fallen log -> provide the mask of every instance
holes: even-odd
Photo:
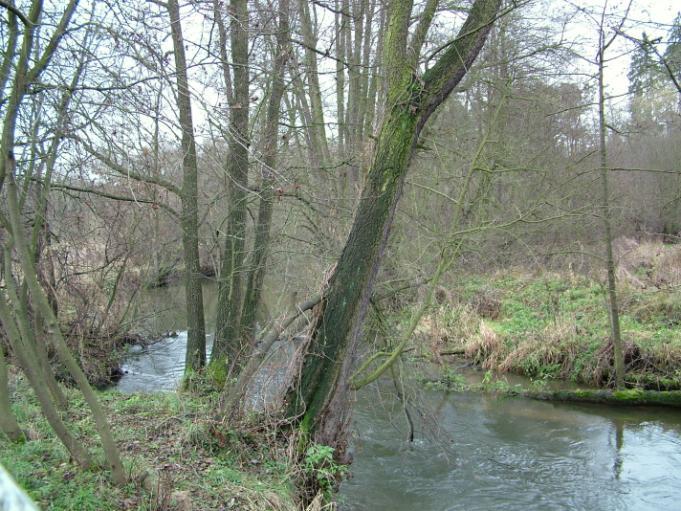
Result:
[[[546,391],[523,391],[509,390],[506,395],[548,401],[587,403],[603,404],[621,406],[653,406],[681,408],[681,391],[654,391],[638,389],[614,390],[587,390],[578,389],[574,390]]]

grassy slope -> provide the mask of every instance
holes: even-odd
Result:
[[[209,419],[216,408],[214,398],[172,394],[124,395],[113,392],[102,392],[100,397],[110,412],[110,420],[132,481],[123,488],[112,486],[105,471],[81,471],[71,463],[65,450],[51,432],[28,388],[20,380],[16,388],[14,408],[23,427],[28,429],[31,440],[22,444],[10,444],[0,438],[0,461],[43,510],[122,510],[188,509],[186,502],[191,501],[192,510],[234,509],[255,510],[282,510],[293,509],[291,476],[283,449],[278,441],[263,431],[237,432]],[[93,422],[85,411],[84,403],[75,392],[69,392],[71,407],[69,417],[76,431],[100,458]],[[141,479],[151,468],[160,475],[154,482],[144,484]]]
[[[451,291],[452,303],[441,307],[423,320],[419,332],[436,352],[464,348],[467,356],[486,369],[522,374],[534,378],[558,378],[599,385],[609,385],[611,377],[611,347],[608,343],[609,324],[605,289],[599,284],[584,277],[568,277],[555,274],[532,276],[520,273],[506,273],[468,278]],[[652,388],[679,388],[681,384],[681,293],[673,288],[644,290],[623,285],[620,290],[622,309],[622,329],[627,348],[628,382]]]

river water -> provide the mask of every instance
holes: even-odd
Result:
[[[653,408],[625,408],[540,402],[519,398],[500,398],[480,393],[449,393],[408,385],[408,407],[414,423],[414,442],[407,441],[409,430],[402,405],[395,395],[391,381],[365,388],[358,394],[355,408],[352,476],[342,484],[338,498],[341,510],[439,511],[454,510],[681,510],[681,412]],[[165,339],[141,352],[132,354],[124,367],[129,372],[119,382],[118,389],[124,392],[171,390],[177,385],[183,369],[186,334],[180,330],[177,337]],[[182,325],[176,313],[175,323],[164,319],[162,329],[179,329]]]

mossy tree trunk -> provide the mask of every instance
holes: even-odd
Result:
[[[177,92],[177,103],[182,134],[181,143],[183,158],[183,180],[181,192],[182,210],[180,218],[185,267],[184,276],[187,322],[187,341],[185,373],[188,374],[199,370],[205,365],[206,355],[205,323],[200,268],[198,210],[198,171],[196,147],[191,108],[191,99],[187,71],[187,67],[181,23],[179,6],[177,0],[169,0],[167,5],[170,21],[176,70]]]
[[[637,389],[624,389],[622,390],[579,390],[543,391],[509,392],[510,397],[517,395],[531,399],[550,401],[588,403],[601,404],[615,406],[653,406],[677,408],[681,408],[681,391],[653,391]]]
[[[304,437],[336,448],[339,459],[344,458],[347,428],[350,416],[350,375],[354,364],[364,316],[411,158],[421,131],[432,114],[461,80],[481,49],[500,5],[500,0],[476,0],[458,35],[442,53],[436,64],[421,77],[415,72],[421,48],[438,3],[430,0],[420,18],[410,44],[408,30],[414,3],[410,1],[393,2],[391,6],[383,58],[388,82],[385,115],[380,128],[363,192],[350,233],[326,292],[323,314],[313,334],[313,338],[302,368],[299,384],[288,396],[289,414],[298,418]]]
[[[229,194],[229,206],[225,239],[219,281],[215,339],[211,359],[211,365],[214,369],[222,371],[227,362],[232,367],[238,367],[240,358],[247,348],[240,331],[243,296],[243,289],[246,214],[249,159],[249,106],[248,5],[246,0],[232,0],[230,6],[231,25],[230,30],[231,53],[233,66],[233,89],[228,96],[230,111],[229,157],[226,166]],[[227,42],[221,36],[221,46],[226,46]],[[225,77],[229,76],[229,70],[224,70]],[[227,66],[228,62],[223,62],[222,66]]]
[[[0,345],[0,431],[4,434],[12,441],[18,441],[23,438],[23,434],[19,425],[11,409],[9,397],[8,376],[8,370],[2,345]]]

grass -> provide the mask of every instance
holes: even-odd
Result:
[[[609,322],[606,290],[601,284],[583,276],[570,276],[551,273],[540,275],[507,272],[466,278],[450,291],[452,302],[436,308],[423,319],[417,331],[420,337],[420,346],[426,346],[433,352],[464,349],[467,356],[484,369],[519,374],[535,379],[562,379],[606,387],[612,383],[612,346],[609,340]],[[623,283],[620,287],[621,323],[626,355],[628,385],[654,389],[681,389],[681,293],[677,287],[643,289]],[[394,320],[398,329],[405,320],[401,317]]]
[[[212,510],[217,509],[264,510],[283,510],[296,509],[293,497],[292,471],[287,460],[286,447],[277,436],[277,431],[258,428],[236,431],[211,418],[216,408],[215,396],[179,395],[171,393],[126,395],[109,391],[101,392],[99,397],[109,412],[109,419],[131,481],[121,488],[111,484],[107,471],[99,469],[83,471],[70,462],[67,452],[53,434],[40,412],[37,402],[26,384],[18,378],[13,394],[13,407],[22,427],[28,430],[29,442],[13,444],[0,438],[0,462],[43,510],[168,510],[173,509]],[[92,421],[78,393],[68,391],[70,406],[68,417],[73,431],[79,435],[99,460],[103,460]],[[159,474],[155,478],[143,477],[148,473]]]

